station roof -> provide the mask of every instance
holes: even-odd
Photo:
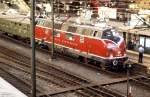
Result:
[[[118,29],[119,29],[119,31],[127,32],[130,33],[143,35],[150,36],[150,28],[146,27],[143,27],[139,28],[141,27],[135,28],[125,25],[123,22],[113,21],[109,21],[108,24],[109,25],[114,27]]]

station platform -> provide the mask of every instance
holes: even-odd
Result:
[[[146,54],[143,55],[143,63],[138,63],[138,61],[139,53],[134,51],[128,50],[127,51],[127,56],[129,57],[129,61],[130,59],[133,63],[134,61],[134,67],[139,71],[144,72],[150,74],[150,55]]]
[[[17,89],[12,85],[5,80],[1,77],[0,78],[0,97],[27,97],[27,96]]]

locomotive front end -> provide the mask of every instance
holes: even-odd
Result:
[[[113,30],[109,29],[110,30],[105,30],[103,33],[102,40],[103,38],[107,49],[107,56],[105,62],[107,64],[107,68],[108,67],[112,69],[116,69],[123,68],[125,65],[124,64],[127,59],[128,59],[126,55],[126,48],[124,40],[122,36],[117,33]]]
[[[127,58],[125,49],[122,48],[117,45],[114,46],[110,47],[112,48],[108,47],[109,51],[109,56],[107,60],[108,64],[110,68],[117,69],[125,67],[124,62],[125,64],[125,61],[129,58]],[[111,45],[113,45],[112,43]]]

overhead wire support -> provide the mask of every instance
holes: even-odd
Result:
[[[31,84],[32,88],[31,86],[32,91],[31,89],[32,94],[31,92],[31,97],[36,97],[36,71],[35,56],[35,0],[31,0],[31,17],[30,15],[31,19],[30,21],[31,23],[31,34],[32,32],[31,41],[31,49],[32,47],[31,53],[32,51],[31,60],[31,78],[32,82],[31,80],[32,86]]]
[[[52,16],[52,42],[51,55],[51,59],[54,59],[54,0],[51,0],[52,9],[52,13],[51,18]]]

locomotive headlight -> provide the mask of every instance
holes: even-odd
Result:
[[[121,51],[119,51],[117,53],[119,57],[121,55]]]
[[[121,54],[121,51],[118,51],[118,54]]]

